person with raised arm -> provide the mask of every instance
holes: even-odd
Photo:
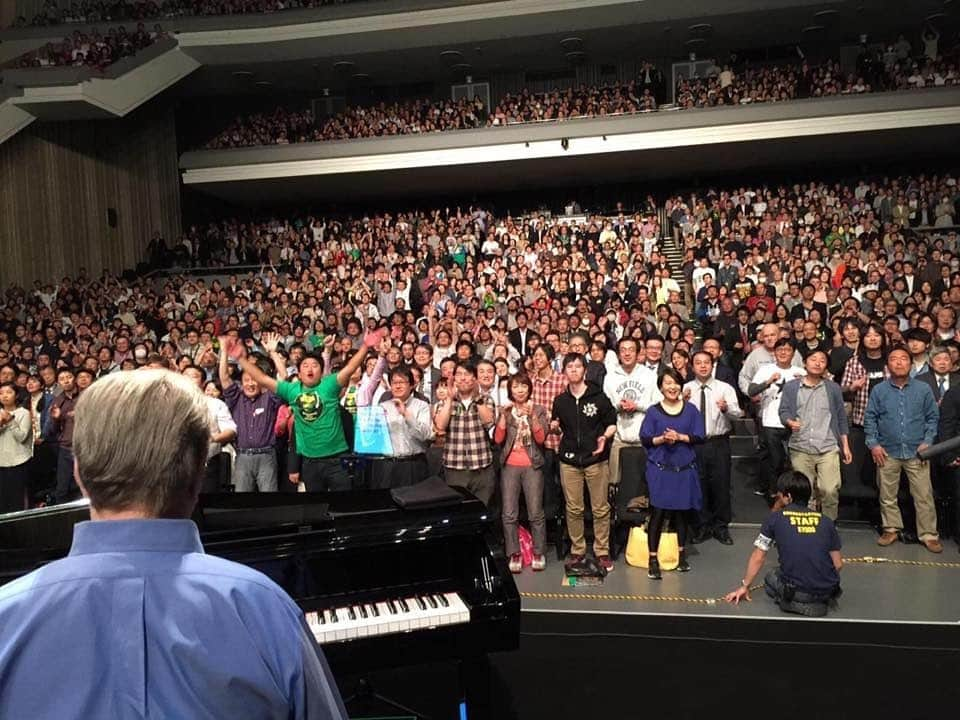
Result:
[[[241,368],[259,385],[273,392],[290,406],[294,415],[294,430],[298,453],[302,458],[299,480],[303,482],[309,492],[350,490],[350,480],[341,460],[348,450],[340,410],[339,400],[341,388],[347,384],[351,376],[364,360],[369,350],[379,344],[386,331],[382,329],[365,334],[360,348],[336,374],[323,375],[324,359],[314,352],[304,354],[299,363],[297,380],[279,381],[263,372],[249,357],[244,356],[237,358]]]

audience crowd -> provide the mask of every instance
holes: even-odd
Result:
[[[38,49],[22,55],[13,62],[13,66],[19,68],[46,67],[93,67],[101,70],[123,58],[132,56],[161,39],[168,36],[158,24],[152,30],[148,30],[143,23],[138,23],[134,31],[130,32],[123,26],[109,28],[104,36],[95,27],[85,33],[77,29],[58,43],[49,43]]]
[[[4,291],[0,306],[0,468],[16,467],[26,492],[4,494],[6,510],[42,496],[56,476],[55,500],[72,497],[72,408],[78,394],[103,375],[150,365],[189,374],[210,396],[212,446],[208,488],[231,482],[242,490],[349,487],[341,457],[372,406],[380,406],[391,442],[378,450],[397,461],[373,474],[375,486],[407,485],[431,471],[502,507],[512,570],[523,568],[516,538],[519,493],[525,494],[537,570],[545,564],[543,496],[558,487],[564,497],[574,565],[586,561],[582,525],[586,487],[598,530],[592,554],[612,571],[608,484],[640,479],[627,493],[636,508],[652,507],[654,527],[669,517],[690,544],[715,539],[730,544],[730,452],[723,446],[737,417],[755,416],[762,462],[756,492],[768,496],[777,473],[789,463],[815,481],[813,503],[832,518],[846,490],[879,493],[884,546],[915,533],[931,552],[940,552],[940,533],[957,533],[956,514],[934,512],[934,496],[959,502],[955,454],[937,459],[932,473],[913,462],[919,450],[955,434],[960,380],[960,259],[954,222],[960,202],[955,173],[942,174],[712,190],[667,199],[662,228],[657,207],[607,216],[496,216],[478,207],[391,213],[342,220],[315,216],[254,222],[231,220],[191,227],[170,249],[159,235],[150,242],[152,261],[225,266],[221,278],[207,280],[190,273],[161,279],[78,276]],[[909,473],[916,520],[899,515],[892,467]],[[908,422],[890,423],[890,413],[904,387],[911,393]],[[14,403],[29,410],[31,432],[16,445]],[[662,477],[672,467],[687,473],[680,499]],[[672,269],[663,252],[676,243],[683,265]],[[336,421],[321,434],[313,423],[336,409]],[[260,270],[230,275],[229,265],[258,265]],[[650,453],[645,472],[636,472],[636,453]],[[682,431],[663,417],[683,416]]]
[[[75,0],[69,3],[64,0],[46,0],[42,10],[28,21],[26,17],[17,18],[17,26],[33,25],[38,26],[123,21],[139,21],[186,16],[214,16],[270,13],[289,9],[312,8],[358,1],[354,0]]]
[[[507,93],[488,110],[479,99],[458,102],[427,99],[386,103],[370,108],[354,107],[319,122],[309,110],[278,108],[270,112],[237,117],[229,126],[206,144],[207,149],[214,149],[411,134],[480,127],[502,127],[515,124],[649,112],[661,109],[665,101],[663,76],[650,62],[644,62],[636,80],[608,85],[581,86],[538,93],[524,90],[517,94]],[[672,108],[687,109],[786,101],[795,99],[948,86],[960,83],[956,49],[946,56],[935,53],[914,55],[912,46],[902,38],[889,52],[864,48],[854,72],[844,72],[837,61],[829,61],[819,65],[801,63],[751,67],[733,63],[712,67],[705,77],[681,78],[677,83]]]

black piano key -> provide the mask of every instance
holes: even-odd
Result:
[[[386,601],[388,609],[389,609],[390,613],[394,615],[398,613],[398,609],[396,603],[391,599]]]
[[[409,607],[405,600],[401,598],[398,602],[402,612],[406,613],[410,611]]]
[[[365,605],[362,604],[358,606],[357,605],[357,609],[361,618],[366,619],[368,618],[368,614]]]
[[[373,617],[379,617],[379,611],[377,607],[376,603],[372,603],[369,605],[370,611]]]
[[[331,609],[329,612],[331,617],[330,620],[333,624],[339,622],[335,609]]]
[[[349,619],[351,620],[355,620],[357,619],[355,611],[353,606],[348,606],[347,610]]]
[[[322,625],[327,623],[326,622],[325,611],[321,610],[317,611],[316,615],[320,624]]]
[[[440,603],[443,607],[449,607],[449,603],[445,596],[442,594],[438,594],[437,597]]]
[[[426,611],[427,607],[425,602],[421,596],[416,596],[415,599],[416,602],[421,611]]]
[[[437,609],[438,605],[434,595],[428,594],[424,596],[427,603],[430,605],[431,609]]]

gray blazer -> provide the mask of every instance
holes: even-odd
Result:
[[[500,459],[500,466],[505,465],[516,440],[518,428],[512,412],[507,412],[506,436],[501,448]],[[526,449],[533,467],[539,469],[544,465],[544,448],[534,442]],[[547,411],[543,406],[534,404],[533,409],[533,418],[544,428],[545,432],[549,432],[549,424]]]

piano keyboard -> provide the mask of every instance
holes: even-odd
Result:
[[[309,612],[305,616],[309,627],[320,644],[408,632],[470,622],[470,609],[456,593],[434,593],[414,596],[374,603],[366,603]]]

